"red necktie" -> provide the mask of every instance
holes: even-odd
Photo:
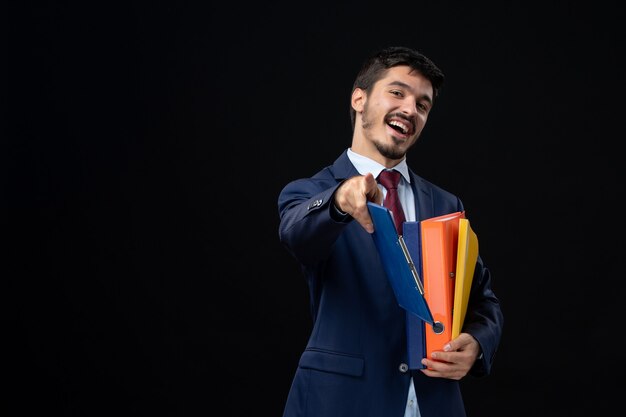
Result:
[[[387,193],[383,203],[383,206],[388,208],[392,213],[398,235],[402,235],[402,229],[405,218],[398,194],[397,188],[401,176],[400,172],[393,170],[382,170],[378,177],[378,182],[386,188]]]

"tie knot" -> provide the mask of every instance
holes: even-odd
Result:
[[[401,176],[400,172],[396,170],[382,170],[378,177],[379,182],[387,189],[397,189],[398,184]]]

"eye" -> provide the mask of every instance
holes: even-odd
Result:
[[[402,91],[398,90],[390,90],[390,92],[391,94],[396,96],[398,97],[402,97],[404,96]]]
[[[429,107],[426,103],[422,102],[417,102],[416,104],[416,108],[421,112],[428,112],[429,108]]]

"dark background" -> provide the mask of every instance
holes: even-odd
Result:
[[[331,162],[350,144],[349,97],[354,76],[367,53],[395,43],[419,48],[442,68],[448,78],[424,133],[408,157],[416,172],[460,196],[480,241],[481,255],[490,267],[505,316],[504,336],[490,377],[479,380],[467,377],[462,383],[469,416],[603,416],[618,403],[608,394],[622,380],[623,238],[622,204],[624,83],[622,32],[624,13],[603,3],[560,2],[496,2],[489,6],[466,2],[428,2],[328,5],[317,2],[228,4],[64,2],[6,6],[7,40],[3,192],[4,266],[2,297],[3,390],[0,405],[3,416],[55,414],[67,416],[154,415],[279,416],[310,327],[307,288],[296,263],[278,243],[277,195],[288,180],[311,175]]]

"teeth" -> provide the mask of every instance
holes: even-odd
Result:
[[[402,132],[406,134],[408,130],[408,128],[403,124],[399,122],[395,121],[390,121],[389,124],[400,128],[402,131]]]

